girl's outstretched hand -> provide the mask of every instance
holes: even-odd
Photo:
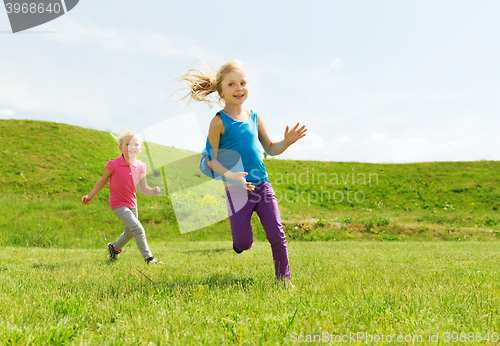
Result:
[[[236,182],[241,184],[246,190],[252,190],[252,191],[256,188],[251,183],[246,181],[244,177],[245,176],[249,174],[245,172],[238,172],[236,173],[231,173],[233,174],[229,177],[228,178]]]
[[[87,195],[86,195],[81,198],[81,202],[84,204],[89,204],[89,203],[91,199],[87,197],[89,196]]]
[[[155,186],[157,187],[153,188],[153,192],[155,195],[159,195],[161,191],[160,187],[159,186]]]
[[[290,145],[294,143],[298,140],[306,135],[306,133],[307,129],[306,129],[305,125],[299,128],[300,124],[298,123],[290,130],[289,131],[289,126],[286,126],[284,137],[288,145]]]

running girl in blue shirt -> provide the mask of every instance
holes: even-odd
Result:
[[[215,75],[209,70],[205,72],[196,67],[180,78],[188,87],[190,100],[202,101],[212,105],[213,101],[207,97],[217,91],[219,98],[219,104],[225,106],[211,121],[206,145],[200,167],[204,173],[231,183],[226,185],[227,202],[233,240],[233,248],[236,253],[240,253],[251,248],[253,241],[251,221],[252,213],[257,212],[271,246],[275,265],[275,274],[277,279],[290,279],[289,261],[286,241],[276,197],[268,177],[263,160],[264,156],[260,147],[259,142],[267,153],[272,156],[281,154],[292,144],[306,135],[306,128],[298,123],[291,129],[286,125],[283,141],[272,142],[261,118],[257,113],[243,109],[243,105],[249,94],[247,73],[241,62],[236,59],[223,65]],[[236,153],[243,165],[243,172],[230,170],[234,165],[231,153]]]

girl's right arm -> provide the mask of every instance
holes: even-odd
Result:
[[[83,204],[89,204],[89,203],[94,196],[105,186],[109,179],[112,174],[111,171],[110,171],[106,168],[104,173],[103,175],[97,182],[90,193],[88,195],[84,196],[83,196],[81,200]]]
[[[238,172],[234,173],[230,171],[221,164],[217,159],[217,152],[219,147],[221,134],[222,136],[224,132],[224,124],[220,116],[215,116],[210,123],[208,139],[213,150],[212,160],[208,162],[209,167],[216,173],[227,178],[239,183],[243,186],[248,190],[254,190],[255,186],[245,180],[244,176],[249,174],[246,172]]]

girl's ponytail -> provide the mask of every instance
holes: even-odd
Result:
[[[198,101],[202,101],[206,103],[211,107],[215,101],[207,97],[212,93],[217,91],[217,81],[215,76],[209,68],[204,64],[202,64],[206,71],[204,71],[200,68],[196,66],[192,67],[188,72],[179,78],[180,81],[185,81],[188,89],[189,93],[180,100],[182,100],[189,97],[189,103],[191,100]]]

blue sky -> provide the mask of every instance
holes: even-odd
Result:
[[[47,120],[118,132],[124,127],[142,131],[162,124],[165,144],[201,151],[209,123],[218,108],[209,109],[203,104],[185,105],[164,100],[161,95],[169,95],[183,86],[174,80],[197,59],[217,67],[234,57],[244,62],[250,79],[250,96],[244,106],[261,114],[272,139],[281,140],[285,126],[300,122],[308,126],[309,134],[279,157],[283,158],[339,161],[400,162],[472,160],[500,160],[500,137],[496,133],[500,123],[500,46],[499,1],[251,1],[192,1],[188,2],[83,0],[69,13],[53,21],[22,33],[12,34],[6,12],[0,12],[0,118]],[[187,114],[185,123],[174,121],[170,127],[167,119],[181,119]],[[198,121],[193,123],[192,111]]]

